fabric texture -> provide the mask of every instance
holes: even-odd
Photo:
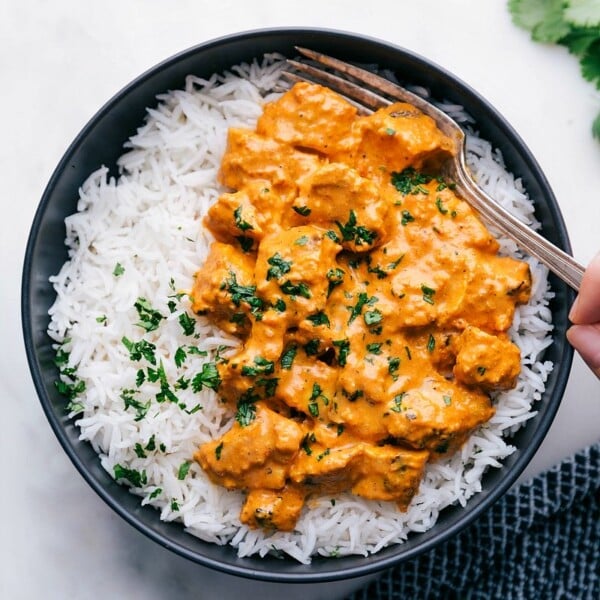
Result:
[[[600,600],[600,442],[580,452],[530,481],[512,489],[480,518],[456,537],[428,553],[385,572],[380,578],[352,596],[352,600],[425,600],[551,599]]]

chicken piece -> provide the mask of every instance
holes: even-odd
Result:
[[[461,309],[462,313],[454,315],[454,323],[459,327],[463,328],[470,324],[490,332],[506,332],[513,322],[516,305],[527,302],[531,292],[531,276],[529,265],[525,262],[508,257],[495,256],[486,256],[484,260],[478,260],[467,287]]]
[[[304,226],[282,231],[276,235],[265,236],[260,245],[255,268],[255,274],[258,292],[270,305],[285,304],[285,309],[281,311],[281,319],[286,321],[288,328],[296,325],[307,316],[318,312],[324,308],[326,302],[328,286],[327,271],[335,266],[335,257],[341,247],[333,241],[321,230],[312,226]]]
[[[306,493],[302,487],[288,485],[280,490],[250,490],[241,511],[240,520],[252,528],[261,528],[283,531],[292,531],[300,515],[304,502]]]
[[[275,395],[288,406],[316,419],[323,419],[327,414],[329,405],[335,401],[337,376],[337,370],[321,361],[307,355],[305,350],[293,344],[288,346],[279,362],[279,366],[276,373],[278,384]]]
[[[351,490],[353,493],[368,499],[396,502],[400,510],[406,510],[412,499],[417,492],[429,454],[427,451],[418,451],[402,449],[390,445],[378,446],[367,444],[364,446],[360,468],[361,473]]]
[[[340,150],[340,145],[351,130],[351,126],[356,117],[357,109],[339,95],[322,86],[301,82],[296,84],[277,101],[265,105],[263,113],[257,123],[257,132],[293,146],[315,150],[326,155],[330,155]]]
[[[290,466],[297,454],[304,434],[302,427],[292,420],[284,417],[271,410],[261,401],[247,407],[245,422],[251,420],[248,424],[240,425],[241,417],[222,438],[203,444],[194,455],[194,459],[199,463],[212,481],[229,489],[268,489],[279,490],[284,487]]]
[[[210,314],[219,327],[231,334],[246,335],[250,328],[250,315],[254,316],[262,311],[263,302],[253,294],[256,288],[253,284],[253,260],[230,245],[215,241],[211,246],[209,254],[203,266],[196,272],[194,284],[191,292],[192,310],[198,314]]]
[[[465,329],[455,343],[457,351],[456,362],[453,371],[456,380],[470,386],[477,386],[488,391],[513,389],[521,369],[520,352],[519,348],[509,340],[507,336],[499,336],[491,335],[475,327],[470,326]]]
[[[271,189],[268,181],[257,180],[249,183],[242,190],[232,193],[223,194],[218,199],[209,209],[204,221],[205,225],[219,241],[227,242],[235,245],[240,244],[247,251],[256,245],[268,232],[277,231],[281,226],[283,215],[290,212],[290,199],[280,196]]]
[[[285,196],[296,193],[296,183],[299,178],[316,169],[321,164],[321,159],[316,155],[301,151],[262,136],[250,130],[242,129],[230,129],[228,135],[228,145],[221,164],[220,179],[223,184],[235,190],[242,189],[251,180],[268,181],[271,189],[281,196]]]
[[[427,162],[440,156],[447,156],[455,152],[455,143],[438,129],[434,120],[411,105],[403,103],[395,103],[368,116],[359,119],[355,127],[355,134],[359,139],[358,144],[349,157],[350,164],[354,164],[361,175],[372,177],[379,180],[388,178],[392,172],[399,172],[409,166],[420,168]]]
[[[362,177],[352,168],[341,163],[330,163],[321,167],[304,179],[299,188],[299,194],[292,206],[298,213],[296,220],[302,222],[309,218],[311,223],[319,224],[328,229],[333,229],[341,241],[342,246],[346,249],[357,252],[370,250],[384,241],[386,234],[385,220],[390,204],[383,195],[379,187],[371,181]]]
[[[332,442],[317,429],[307,435],[302,446],[304,451],[299,454],[292,466],[290,473],[291,480],[306,487],[309,492],[313,488],[321,493],[334,494],[349,490],[368,499],[390,501],[396,501],[401,509],[405,509],[418,489],[420,480],[429,455],[427,451],[401,449],[390,445],[378,446],[360,441],[351,441],[340,446],[328,445]]]
[[[428,449],[434,457],[453,452],[459,448],[474,429],[491,418],[494,412],[490,399],[482,392],[459,387],[452,382],[444,379],[440,376],[431,375],[425,378],[420,386],[397,395],[390,402],[388,410],[383,416],[389,435],[396,440],[417,449]]]

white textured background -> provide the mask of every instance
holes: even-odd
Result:
[[[225,595],[223,576],[190,564],[145,539],[111,512],[81,479],[58,445],[37,401],[26,363],[20,329],[19,290],[23,254],[30,224],[47,180],[72,139],[102,104],[137,75],[174,53],[215,37],[244,30],[275,26],[313,26],[340,29],[378,37],[416,52],[447,68],[481,93],[509,120],[537,158],[557,196],[570,234],[575,256],[586,264],[600,247],[600,142],[591,139],[590,125],[600,107],[600,96],[580,76],[577,62],[563,48],[537,45],[511,23],[504,0],[303,0],[299,1],[195,0],[81,0],[0,0],[0,173],[2,182],[0,232],[0,400],[3,409],[0,431],[0,599],[26,599],[220,599],[254,595],[263,598],[334,598],[342,592],[341,586],[261,586],[238,580],[236,595]],[[576,358],[563,403],[553,427],[525,476],[532,475],[600,437],[600,385]]]

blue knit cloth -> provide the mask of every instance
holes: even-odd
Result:
[[[547,599],[600,600],[600,443],[580,452],[541,475],[511,490],[478,520],[455,538],[431,552],[389,570],[379,579],[352,596],[352,600],[471,600],[522,600]]]

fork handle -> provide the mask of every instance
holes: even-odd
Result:
[[[468,174],[464,161],[461,168],[457,168],[454,177],[459,191],[467,202],[472,205],[486,221],[514,240],[523,251],[537,259],[551,271],[575,290],[579,291],[585,268],[571,256],[556,246],[523,223],[497,203],[478,186]]]

